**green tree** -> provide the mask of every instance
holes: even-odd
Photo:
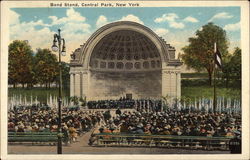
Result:
[[[74,105],[78,105],[79,103],[79,98],[77,96],[73,96],[69,98],[71,103],[72,101]]]
[[[79,99],[79,102],[81,102],[81,106],[83,107],[87,104],[86,97],[82,98],[81,96]]]
[[[225,79],[226,83],[226,87],[228,87],[231,80],[232,81],[239,86],[241,86],[241,49],[237,47],[236,47],[232,55],[228,55],[223,62],[222,74],[222,78]]]
[[[199,72],[205,69],[208,73],[209,79],[209,84],[212,85],[212,74],[214,70],[214,43],[216,43],[221,53],[223,58],[228,54],[228,41],[226,36],[226,32],[220,27],[211,23],[205,24],[207,25],[202,26],[202,30],[197,30],[195,36],[196,37],[193,37],[189,38],[189,45],[181,49],[185,52],[182,56],[182,59],[189,68],[193,68]]]
[[[231,60],[232,66],[233,78],[236,80],[240,80],[241,82],[241,63],[242,65],[241,58],[241,49],[237,47],[236,47],[232,57]]]
[[[36,64],[34,68],[36,76],[36,79],[38,83],[43,84],[47,87],[45,88],[50,88],[50,84],[56,81],[56,77],[58,74],[58,65],[56,55],[51,53],[52,52],[48,49],[37,49],[37,52],[34,59],[35,64]]]
[[[17,40],[16,40],[9,44],[8,53],[9,51],[9,56],[8,71],[9,69],[8,76],[9,84],[13,84],[15,88],[16,84],[22,84],[23,88],[25,84],[28,84],[33,82],[34,74],[33,76],[32,68],[33,52],[30,45],[29,45],[27,41]]]
[[[229,56],[226,56],[223,60],[222,77],[222,79],[225,80],[225,84],[228,89],[228,87],[231,75],[230,73],[231,67],[230,60],[231,62],[232,55],[227,55]]]
[[[68,64],[65,62],[61,62],[62,72],[62,84],[63,88],[68,89],[70,85],[70,74],[69,73],[70,69],[69,64]]]

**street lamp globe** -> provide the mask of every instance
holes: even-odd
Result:
[[[62,56],[66,56],[66,52],[64,51],[61,52]]]
[[[58,49],[57,45],[53,44],[52,47],[51,47],[53,52],[57,52],[58,50]]]
[[[63,55],[61,56],[66,56],[66,47],[64,45],[61,53]]]

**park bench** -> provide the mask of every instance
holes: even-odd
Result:
[[[232,137],[216,137],[194,136],[188,136],[166,135],[156,135],[134,134],[125,134],[119,133],[121,134],[104,133],[94,134],[97,138],[96,146],[133,146],[154,147],[163,147],[174,148],[179,147],[184,148],[197,149],[201,148],[209,150],[213,150],[217,149],[224,150],[229,150],[229,142]]]
[[[37,142],[43,142],[56,143],[58,139],[57,132],[9,132],[8,135],[8,142],[20,142],[18,143],[27,142],[31,142],[32,144]]]

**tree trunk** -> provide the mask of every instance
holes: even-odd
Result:
[[[16,84],[14,82],[13,87],[14,88],[16,88]]]
[[[226,88],[228,88],[229,80],[228,74],[226,77]]]
[[[209,85],[212,86],[212,72],[208,71],[209,81]]]
[[[24,88],[24,83],[22,83],[22,88]]]

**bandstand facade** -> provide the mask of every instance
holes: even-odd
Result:
[[[180,97],[181,93],[181,73],[180,71],[181,61],[175,58],[175,48],[165,42],[162,38],[155,34],[152,30],[145,26],[134,22],[124,21],[120,21],[105,25],[92,34],[90,38],[85,43],[75,50],[71,56],[70,67],[70,96],[84,97],[88,100],[117,99],[124,96],[129,95],[135,99],[148,98],[159,99],[163,96]]]

